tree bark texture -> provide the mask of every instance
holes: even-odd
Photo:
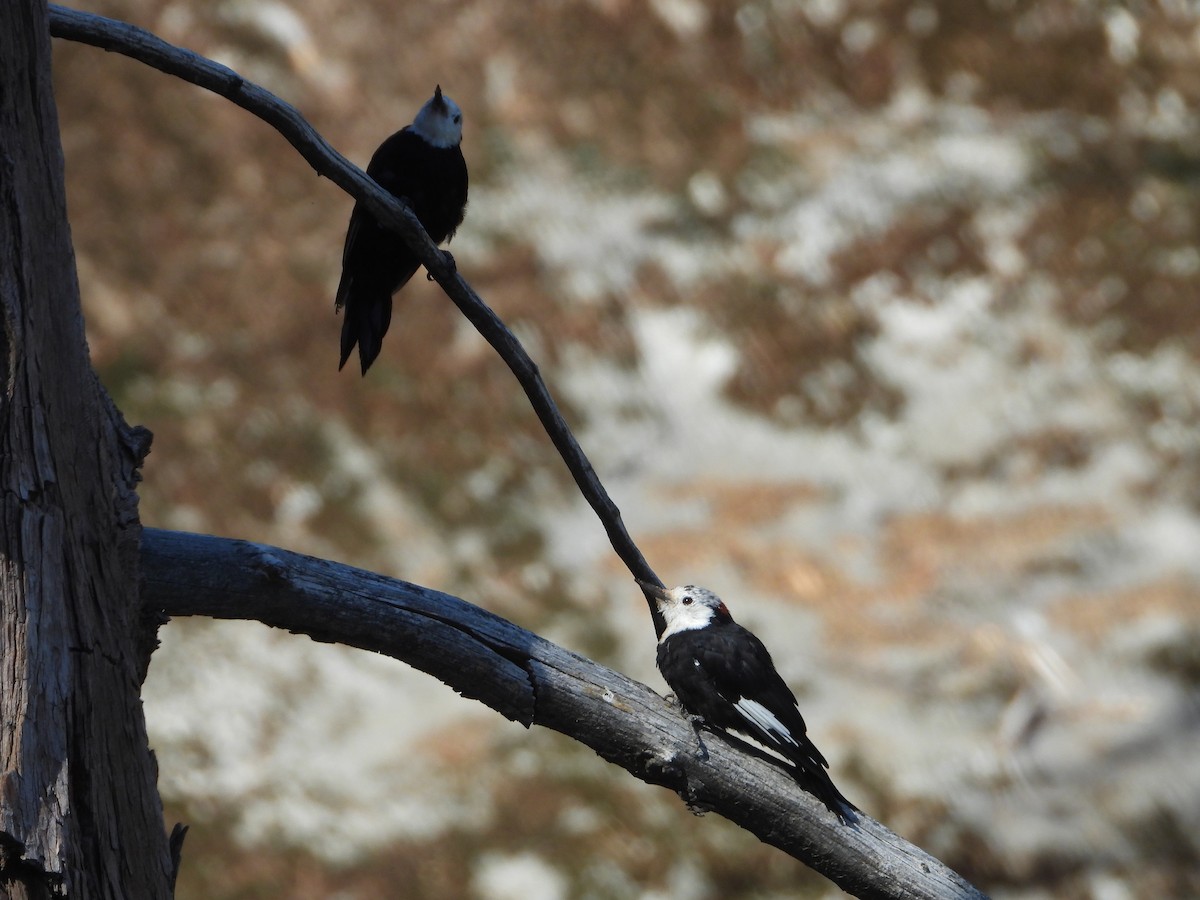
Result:
[[[170,860],[139,695],[153,633],[139,621],[136,589],[138,524],[134,486],[149,443],[147,431],[128,428],[99,384],[89,364],[66,209],[62,155],[51,82],[47,7],[39,0],[6,0],[0,7],[0,376],[0,678],[0,897],[156,898],[170,896]]]
[[[514,721],[553,729],[589,746],[601,757],[624,768],[642,780],[675,790],[693,811],[715,811],[820,872],[858,898],[966,899],[983,896],[957,873],[864,814],[845,826],[779,767],[708,731],[697,731],[678,709],[646,686],[554,644],[462,599],[362,570],[260,544],[146,528],[142,545],[143,596],[147,605],[170,614],[256,620],[314,638],[383,653],[432,674],[464,696],[481,701]]]

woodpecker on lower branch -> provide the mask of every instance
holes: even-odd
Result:
[[[750,738],[787,761],[791,773],[800,785],[821,800],[843,823],[848,821],[847,809],[857,810],[836,788],[827,771],[828,762],[809,739],[794,695],[779,675],[764,644],[752,633],[733,620],[725,604],[713,591],[689,585],[667,589],[639,580],[641,587],[654,599],[665,625],[658,644],[657,666],[683,708],[715,729],[737,732]]]

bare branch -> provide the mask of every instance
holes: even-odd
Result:
[[[324,642],[343,644],[390,655],[434,676],[465,696],[479,700],[514,721],[550,728],[583,743],[645,782],[671,788],[694,810],[715,811],[821,873],[852,894],[864,898],[979,898],[984,896],[948,867],[865,815],[845,827],[815,797],[801,790],[787,773],[716,735],[704,731],[702,748],[688,719],[650,688],[554,644],[462,599],[370,572],[260,544],[146,528],[142,548],[143,601],[170,614],[258,620]]]
[[[401,236],[463,314],[496,351],[517,378],[538,417],[582,493],[603,524],[613,548],[635,578],[662,584],[625,528],[620,513],[597,476],[589,460],[567,424],[534,363],[517,338],[462,277],[430,239],[413,212],[330,146],[294,107],[224,66],[188,50],[179,48],[134,25],[51,4],[50,9],[51,34],[57,37],[84,43],[127,56],[225,97],[268,123],[287,139],[314,169],[366,205],[379,222]],[[646,598],[656,629],[660,627],[656,607]]]

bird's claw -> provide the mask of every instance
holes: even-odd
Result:
[[[442,260],[451,275],[455,274],[457,270],[456,262],[452,254],[448,251],[441,251],[442,255]],[[427,271],[427,281],[434,281],[434,276],[432,272]]]
[[[695,734],[698,747],[695,758],[702,761],[708,760],[709,755],[708,750],[701,733],[701,730],[706,723],[702,716],[690,714],[685,714]]]

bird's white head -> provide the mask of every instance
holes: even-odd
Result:
[[[680,632],[704,628],[710,625],[731,622],[732,618],[728,609],[718,595],[707,589],[691,585],[687,585],[666,589],[644,582],[639,583],[653,597],[663,618],[665,626],[660,641]]]
[[[417,114],[411,126],[413,131],[434,147],[447,148],[459,146],[462,135],[462,112],[453,100],[443,94],[439,84],[434,95],[425,103]]]

